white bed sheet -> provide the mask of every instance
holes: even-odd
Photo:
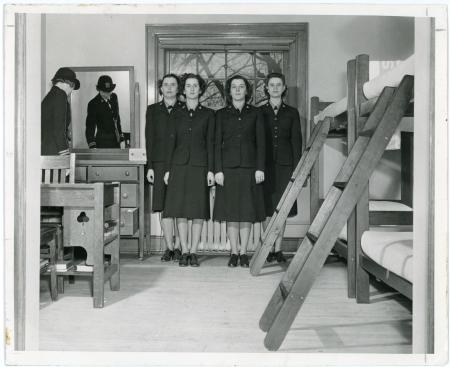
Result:
[[[398,211],[411,212],[413,209],[405,204],[391,201],[371,200],[369,203],[369,211]],[[384,225],[382,226],[371,226],[369,230],[380,231],[390,231],[388,232],[397,231],[410,231],[412,226],[410,225],[403,225],[405,226],[395,225],[390,226],[388,225]],[[338,237],[340,239],[346,241],[347,239],[347,225],[345,224]]]
[[[370,258],[391,272],[396,274],[412,283],[413,281],[413,232],[374,231],[370,230],[363,233],[361,244],[363,252]]]

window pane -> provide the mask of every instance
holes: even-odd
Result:
[[[265,78],[268,73],[274,72],[283,73],[283,52],[257,52],[256,55],[256,77],[261,78]]]
[[[169,72],[174,74],[181,75],[185,73],[192,73],[197,74],[197,53],[189,53],[169,52]]]
[[[207,80],[207,90],[200,99],[200,103],[207,107],[217,110],[225,106],[224,89],[225,80],[220,80],[214,79],[216,80]]]
[[[218,53],[200,52],[198,56],[198,66],[199,74],[202,78],[209,79],[221,79],[225,78],[225,53],[222,52]]]
[[[255,101],[255,105],[258,106],[259,106],[265,103],[267,100],[268,99],[264,92],[264,80],[257,80],[256,85],[256,95],[254,99]]]
[[[254,75],[253,54],[251,53],[228,53],[227,66],[227,79],[234,75],[238,74],[250,79],[254,79]]]

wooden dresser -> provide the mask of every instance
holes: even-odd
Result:
[[[146,161],[130,160],[128,150],[111,149],[111,150],[102,149],[100,150],[85,150],[77,153],[75,177],[76,182],[85,182],[89,183],[100,182],[120,182],[121,186],[121,199],[120,203],[121,211],[121,221],[120,225],[121,241],[121,251],[127,251],[131,248],[136,251],[141,260],[150,249],[148,243],[150,240],[150,218],[148,201],[149,195],[148,191],[149,189],[145,182],[145,167]]]

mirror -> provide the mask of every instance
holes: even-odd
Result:
[[[116,86],[113,91],[117,96],[119,111],[121,129],[125,139],[125,148],[134,148],[139,146],[139,129],[135,122],[135,96],[134,67],[130,66],[124,66],[122,67],[71,67],[75,72],[80,82],[80,89],[71,93],[72,131],[72,149],[76,151],[89,148],[85,133],[86,131],[86,122],[88,103],[99,94],[96,88],[98,80],[101,75],[107,75],[111,77],[112,81]]]

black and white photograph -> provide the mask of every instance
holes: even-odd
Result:
[[[147,4],[12,4],[3,6],[4,64],[2,149],[4,365],[83,366],[174,366],[445,365],[448,358],[448,5],[406,4],[197,3]]]

